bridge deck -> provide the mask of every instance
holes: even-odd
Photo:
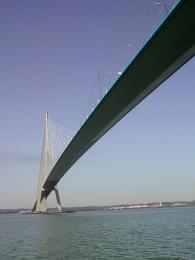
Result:
[[[172,74],[193,56],[195,52],[195,35],[194,31],[195,19],[195,0],[186,0],[180,2],[177,6],[134,59],[93,112],[80,129],[61,156],[49,175],[44,185],[44,193],[41,195],[47,197],[62,177],[81,156],[111,128],[120,120],[132,109],[155,89]]]

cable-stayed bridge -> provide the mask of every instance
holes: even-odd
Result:
[[[64,175],[81,156],[120,120],[140,102],[160,85],[164,81],[185,63],[195,55],[195,0],[190,0],[176,1],[176,3],[168,8],[168,4],[164,1],[151,1],[155,6],[162,5],[164,9],[164,20],[156,27],[155,31],[152,35],[141,33],[133,36],[139,38],[137,45],[132,43],[127,43],[131,48],[136,50],[130,58],[130,64],[124,69],[124,63],[120,68],[113,65],[113,69],[106,73],[115,71],[112,81],[106,81],[102,73],[98,70],[97,85],[99,89],[99,97],[96,96],[96,105],[84,121],[76,134],[72,137],[56,130],[52,125],[46,116],[45,132],[40,171],[40,175],[37,200],[33,208],[34,212],[46,212],[46,199],[53,190],[55,191],[59,210],[61,210],[59,195],[56,185]],[[144,30],[146,30],[151,22],[148,17],[150,13],[146,10],[145,15],[147,23],[144,23]],[[56,141],[52,144],[53,140],[55,135]],[[153,6],[151,10],[156,14]],[[104,91],[104,86],[108,87]]]

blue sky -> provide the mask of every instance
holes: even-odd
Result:
[[[0,69],[1,73],[0,82],[0,112],[1,124],[0,147],[0,176],[1,180],[0,199],[0,208],[31,207],[35,201],[43,135],[44,121],[44,113],[47,111],[53,120],[71,131],[76,129],[86,105],[91,88],[94,84],[107,44],[108,45],[116,14],[121,1],[54,1],[21,1],[2,0],[0,14]],[[59,189],[63,206],[115,204],[173,200],[191,200],[195,199],[194,187],[195,183],[195,166],[194,162],[195,150],[195,122],[194,118],[195,104],[195,79],[194,75],[195,67],[195,60],[192,59],[164,83],[112,129],[73,166],[60,182]],[[49,200],[50,206],[55,205],[52,196]]]

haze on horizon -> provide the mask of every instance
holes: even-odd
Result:
[[[48,0],[46,4],[37,0],[28,2],[23,0],[17,2],[4,0],[1,2],[0,29],[1,34],[0,53],[1,57],[0,62],[1,73],[0,82],[0,116],[1,120],[0,151],[0,177],[1,181],[0,198],[0,208],[7,208],[32,207],[36,197],[39,168],[43,138],[44,118],[45,111],[58,124],[74,132],[84,109],[109,37],[116,9],[121,1],[78,1],[74,0],[60,1],[55,2]],[[193,58],[173,75],[115,126],[82,157],[68,172],[62,179],[58,186],[63,206],[127,204],[161,201],[194,200],[195,196],[194,188],[195,184],[195,122],[194,118],[195,106],[195,59]],[[52,194],[48,201],[49,206],[56,206]]]

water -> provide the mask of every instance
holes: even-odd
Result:
[[[16,214],[0,215],[0,260],[19,259],[69,259],[73,260],[90,259],[195,259],[195,208],[161,208],[157,209],[147,209],[116,211],[86,212],[63,214],[37,215],[26,215]]]

